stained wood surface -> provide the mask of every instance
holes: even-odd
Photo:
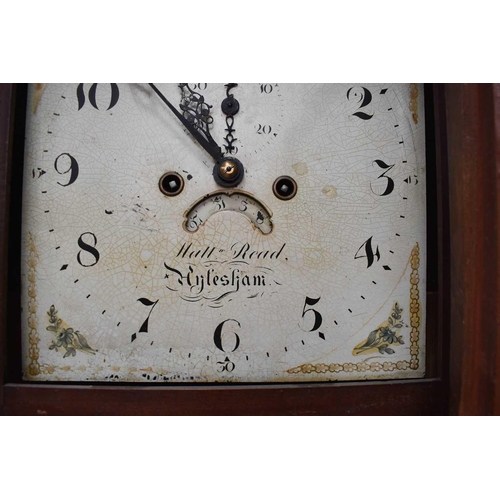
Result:
[[[5,388],[5,411],[7,415],[200,415],[434,415],[443,413],[442,383],[437,380],[410,381],[293,385],[238,386],[156,387],[70,386],[22,384],[8,384]]]
[[[499,200],[500,178],[500,84],[451,84],[446,86],[447,100],[446,104],[450,186],[451,268],[450,408],[451,414],[470,415],[483,415],[500,414],[500,290],[498,226],[500,213]]]

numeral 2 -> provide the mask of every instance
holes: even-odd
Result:
[[[350,100],[352,99],[357,101],[361,105],[359,105],[358,109],[361,109],[368,105],[372,100],[372,95],[370,91],[364,87],[351,87],[347,92],[347,99]],[[374,115],[370,115],[361,111],[357,112],[352,115],[364,120],[370,120]]]
[[[263,125],[259,124],[258,126],[257,133],[258,134],[262,135],[263,134],[267,135],[271,133],[272,129],[273,128],[269,125]]]

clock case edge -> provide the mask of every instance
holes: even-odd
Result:
[[[427,293],[427,367],[426,378],[388,381],[282,384],[140,385],[115,384],[27,383],[21,381],[21,338],[19,285],[20,223],[22,184],[22,145],[24,138],[25,89],[22,85],[0,84],[0,233],[2,237],[0,248],[1,263],[9,263],[1,268],[0,314],[0,403],[3,413],[12,415],[39,414],[107,415],[140,414],[182,415],[191,414],[297,415],[320,414],[330,415],[337,414],[442,414],[447,411],[448,375],[446,356],[449,294],[447,266],[449,251],[447,224],[447,167],[444,87],[440,85],[426,85],[426,101],[432,100],[434,111],[434,126],[431,159],[436,168],[428,168],[428,177],[435,175],[433,187],[435,211],[428,213],[428,255],[437,257],[429,267],[435,266],[435,287],[430,286]]]

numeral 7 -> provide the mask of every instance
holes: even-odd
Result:
[[[138,333],[148,333],[148,327],[149,319],[153,310],[157,303],[158,303],[159,299],[154,302],[146,298],[139,298],[138,301],[142,303],[142,304],[146,306],[150,306],[151,308],[148,315],[146,319],[142,324],[140,328]],[[134,333],[131,337],[131,342],[135,341],[137,337],[137,333]]]

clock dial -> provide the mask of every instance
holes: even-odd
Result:
[[[153,84],[160,94],[176,109],[174,113],[149,84],[54,84],[30,86],[28,97],[23,208],[23,328],[24,378],[31,380],[159,382],[286,382],[418,377],[424,375],[425,343],[425,164],[423,86],[414,84]],[[236,185],[231,185],[234,165],[242,169]],[[229,178],[229,187],[215,173]]]

